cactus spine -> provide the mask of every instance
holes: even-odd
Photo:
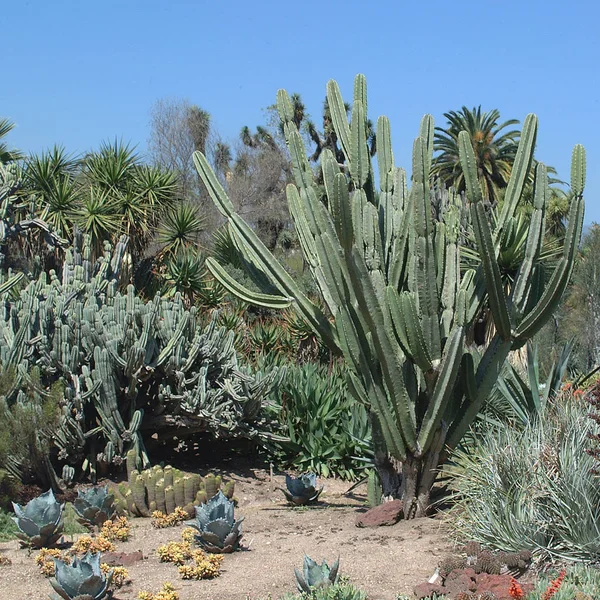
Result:
[[[280,294],[272,297],[273,305],[293,297],[296,309],[332,350],[343,355],[349,367],[349,387],[355,397],[370,407],[376,463],[384,494],[403,498],[406,519],[425,514],[437,467],[444,460],[446,449],[455,447],[475,418],[495,382],[509,352],[522,346],[549,319],[568,282],[582,230],[584,205],[585,153],[578,145],[573,154],[571,203],[562,257],[553,274],[543,282],[541,248],[544,235],[544,210],[548,196],[545,168],[539,164],[535,171],[534,212],[529,225],[526,256],[510,290],[503,284],[498,257],[504,231],[512,226],[532,166],[537,127],[535,114],[526,118],[501,213],[489,220],[477,175],[472,146],[466,132],[459,135],[460,159],[467,187],[465,199],[448,190],[431,189],[429,176],[433,149],[433,118],[425,115],[413,147],[412,179],[409,191],[404,170],[394,166],[389,120],[381,116],[377,122],[379,190],[375,190],[375,172],[371,164],[366,139],[366,81],[360,74],[356,79],[350,123],[337,83],[330,80],[326,89],[334,127],[348,167],[343,171],[331,152],[324,151],[320,160],[327,202],[321,202],[303,143],[293,119],[293,106],[286,91],[278,91],[277,104],[293,166],[295,182],[286,188],[288,203],[303,253],[333,321],[304,295],[286,271],[236,211],[205,157],[196,151],[193,162],[218,209],[227,218],[229,231],[247,263],[260,288],[265,278]],[[496,333],[485,349],[474,348],[469,341],[476,317],[484,301],[489,305]],[[460,252],[467,228],[473,232],[481,268],[461,271]],[[442,200],[434,221],[430,197]],[[240,289],[221,281],[235,295]],[[259,303],[270,302],[262,295]],[[399,473],[396,460],[403,464]]]

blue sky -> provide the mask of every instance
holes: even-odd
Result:
[[[557,168],[563,179],[568,179],[572,145],[583,142],[587,151],[586,222],[600,221],[600,147],[600,44],[598,3],[590,0],[451,1],[376,1],[228,2],[131,0],[79,1],[6,0],[0,12],[3,52],[0,114],[18,124],[8,139],[12,146],[33,153],[60,143],[75,153],[96,147],[100,142],[118,137],[137,145],[143,153],[148,136],[150,108],[158,98],[184,98],[210,112],[221,136],[233,139],[242,126],[264,123],[263,109],[274,102],[278,87],[301,94],[311,115],[319,117],[327,79],[337,79],[346,98],[351,99],[353,76],[360,71],[368,77],[370,118],[383,114],[390,116],[396,163],[409,168],[412,143],[422,114],[432,113],[438,125],[444,125],[443,112],[481,104],[484,110],[498,108],[503,119],[522,119],[531,111],[540,118],[537,158]]]

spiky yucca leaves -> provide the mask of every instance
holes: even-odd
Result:
[[[13,122],[3,117],[0,121],[0,165],[2,165],[20,160],[25,157],[19,150],[10,150],[7,143],[2,138],[6,137],[15,126]]]
[[[112,594],[109,588],[112,578],[112,570],[105,574],[100,567],[100,553],[92,554],[88,553],[83,558],[75,558],[70,565],[60,560],[55,560],[55,575],[50,582],[56,593],[51,595],[52,600],[74,600],[78,598],[89,598],[93,600],[102,600],[110,598]]]
[[[293,120],[293,107],[287,92],[280,90],[277,103],[293,165],[295,183],[287,186],[288,203],[306,261],[328,308],[325,312],[312,302],[236,211],[203,154],[195,153],[195,164],[216,205],[228,221],[228,229],[258,286],[266,280],[280,294],[255,298],[262,305],[293,300],[298,311],[331,350],[343,355],[349,367],[349,386],[354,396],[370,409],[376,460],[385,496],[403,497],[406,519],[425,514],[438,466],[445,460],[446,447],[455,448],[473,422],[493,386],[510,350],[520,347],[539,330],[552,313],[567,285],[580,238],[583,219],[584,149],[575,147],[572,164],[572,200],[562,254],[552,275],[545,274],[540,260],[548,183],[545,166],[536,164],[534,207],[528,231],[527,251],[510,293],[503,288],[498,259],[504,231],[511,227],[532,165],[538,119],[530,114],[525,120],[500,215],[490,223],[478,175],[476,159],[468,132],[458,134],[459,153],[466,184],[466,199],[442,190],[434,221],[429,177],[432,160],[434,130],[432,117],[425,116],[413,148],[412,184],[409,192],[405,171],[394,166],[389,120],[381,116],[377,123],[378,190],[368,147],[366,81],[360,74],[356,79],[350,124],[337,82],[329,81],[327,95],[332,122],[349,169],[342,171],[332,152],[324,151],[320,160],[328,202],[321,202],[303,142]],[[477,313],[487,300],[496,330],[487,347],[477,350],[471,343]],[[460,270],[460,247],[466,227],[473,227],[480,264],[478,270]]]
[[[286,489],[282,488],[281,489],[290,504],[299,505],[304,505],[312,502],[316,502],[318,498],[323,490],[323,486],[317,489],[317,479],[315,473],[305,473],[296,478],[291,477],[289,474],[286,474]]]
[[[307,594],[310,594],[316,590],[321,588],[328,587],[336,583],[339,567],[339,559],[330,567],[324,559],[320,565],[308,556],[304,556],[303,571],[301,574],[296,567],[294,570],[297,582],[298,590]]]
[[[109,493],[108,486],[96,486],[84,491],[79,490],[78,495],[73,504],[74,509],[78,516],[78,522],[92,528],[95,526],[100,527],[115,514],[114,494]]]
[[[176,254],[182,250],[196,243],[200,234],[204,228],[206,223],[206,219],[198,214],[197,208],[191,204],[179,203],[170,211],[165,216],[159,228],[158,242],[163,246],[163,252]]]
[[[230,553],[238,549],[242,537],[241,524],[244,518],[234,519],[234,503],[228,499],[220,490],[208,503],[195,507],[196,519],[185,523],[189,526],[194,528],[199,532],[194,539],[207,551],[213,553]]]
[[[21,540],[21,545],[34,548],[51,547],[57,543],[61,536],[64,528],[63,517],[64,504],[57,502],[52,491],[50,490],[31,500],[24,508],[13,502],[13,508],[16,515],[13,519],[19,528],[17,536]]]

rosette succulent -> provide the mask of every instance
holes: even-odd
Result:
[[[81,558],[75,558],[70,565],[55,558],[55,577],[50,582],[56,593],[49,596],[54,600],[104,600],[110,598],[112,594],[108,589],[112,579],[113,572],[111,569],[107,575],[103,573],[100,566],[100,553],[88,553]]]
[[[296,568],[294,569],[298,588],[300,592],[304,592],[310,594],[316,589],[330,586],[336,582],[339,566],[339,558],[330,568],[324,559],[320,565],[309,557],[305,555],[302,574]]]
[[[13,519],[20,530],[17,535],[21,541],[21,545],[35,548],[50,547],[54,546],[61,536],[64,528],[63,519],[64,504],[60,504],[55,498],[53,492],[50,490],[31,500],[24,508],[13,502],[13,508],[16,515]]]
[[[78,490],[78,496],[73,503],[74,509],[78,516],[78,522],[88,527],[100,526],[114,515],[116,508],[114,504],[114,495],[109,492],[108,486],[103,487],[95,486],[83,492]]]
[[[317,490],[317,479],[314,473],[301,474],[298,478],[294,478],[286,474],[286,485],[287,489],[279,488],[282,490],[289,502],[295,505],[304,505],[316,501],[323,490],[323,485]]]
[[[195,507],[196,519],[185,523],[200,532],[195,536],[195,540],[207,551],[213,553],[230,553],[239,548],[239,543],[242,537],[241,528],[242,518],[235,520],[234,515],[234,504],[220,491],[205,504]]]

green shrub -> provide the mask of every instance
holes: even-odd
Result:
[[[20,482],[6,471],[0,468],[0,510],[8,511],[12,509],[11,502],[16,499],[21,486]]]
[[[285,595],[281,600],[367,600],[367,594],[346,581],[342,581],[328,587],[314,589],[313,593],[289,594]]]
[[[596,567],[578,565],[567,569],[565,578],[559,588],[552,597],[552,600],[594,600],[600,598],[600,570]],[[553,572],[542,575],[537,582],[533,591],[527,596],[527,600],[539,600],[543,595],[554,580],[559,576],[559,572]]]
[[[1,509],[0,510],[0,542],[10,540],[16,538],[16,533],[18,529],[16,525],[12,519],[10,514]]]
[[[586,453],[590,434],[597,432],[599,426],[588,417],[586,405],[572,396],[563,394],[523,429],[509,424],[501,424],[485,432],[468,447],[455,452],[447,471],[455,476],[452,483],[456,496],[453,525],[458,534],[492,548],[508,551],[528,549],[544,558],[559,558],[581,560],[598,560],[600,556],[600,488],[597,477],[592,472],[595,460]]]
[[[310,471],[321,476],[335,475],[346,480],[356,480],[367,463],[364,457],[368,455],[370,436],[366,409],[351,398],[347,391],[345,375],[342,367],[336,366],[330,368],[307,363],[299,366],[289,366],[277,393],[271,395],[272,403],[270,408],[281,423],[284,435],[289,436],[290,442],[273,442],[270,446],[273,457],[280,466],[291,466],[300,471]]]

